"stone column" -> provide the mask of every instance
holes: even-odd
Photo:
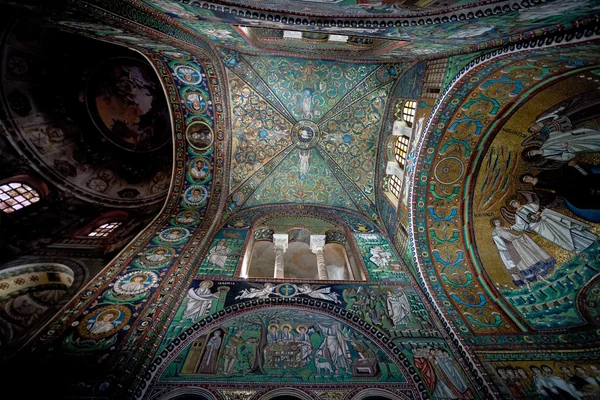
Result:
[[[324,253],[323,252],[325,244],[325,235],[311,235],[310,240],[310,247],[312,252],[316,254],[317,261],[318,275],[318,280],[329,280],[327,270],[325,263]]]
[[[284,278],[284,254],[288,247],[288,234],[273,234],[273,241],[275,248],[275,259],[274,278],[280,279]]]

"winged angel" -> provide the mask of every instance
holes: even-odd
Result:
[[[294,295],[289,297],[293,297],[296,295],[305,295],[317,299],[331,301],[335,303],[341,303],[336,292],[332,291],[331,287],[313,286],[307,284],[303,284]],[[271,283],[265,283],[264,285],[249,283],[253,287],[248,289],[243,289],[235,298],[236,300],[260,298],[265,299],[272,295],[279,296],[283,296],[282,294],[275,291],[276,287]]]

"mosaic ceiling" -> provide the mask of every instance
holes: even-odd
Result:
[[[227,51],[222,53],[230,88],[232,131],[232,146],[229,209],[230,214],[243,208],[271,203],[307,203],[338,206],[367,213],[374,209],[374,187],[376,151],[389,91],[395,78],[400,75],[402,65],[360,65],[286,58],[263,58],[241,55],[235,52]]]
[[[591,0],[517,1],[419,1],[415,6],[406,1],[308,0],[290,2],[281,0],[255,2],[247,0],[212,2],[194,2],[167,0],[144,0],[147,4],[165,13],[196,34],[228,48],[252,54],[270,54],[321,57],[331,59],[376,60],[432,58],[476,51],[546,34],[557,24],[585,23],[600,10],[598,2]]]

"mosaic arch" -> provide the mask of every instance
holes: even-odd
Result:
[[[273,379],[293,385],[298,383],[322,385],[326,387],[341,382],[351,380],[356,383],[363,381],[419,397],[417,386],[424,388],[415,370],[408,368],[410,363],[397,346],[374,330],[369,330],[371,325],[336,307],[328,306],[329,312],[320,310],[321,302],[304,302],[292,298],[285,302],[274,299],[263,299],[239,304],[225,309],[195,324],[171,340],[163,342],[163,349],[151,365],[150,372],[138,388],[135,396],[151,395],[152,391],[161,391],[169,387],[175,387],[182,382],[193,382],[210,387],[221,382],[228,382],[230,387],[269,388]],[[264,307],[270,303],[276,303],[279,307]],[[343,351],[344,356],[336,356],[339,351]]]
[[[167,39],[160,34],[152,34],[146,29],[112,15],[113,28],[94,22],[66,22],[58,25],[94,38],[113,39],[115,43],[131,47],[143,54],[155,69],[167,95],[173,128],[175,166],[170,191],[161,215],[105,268],[103,273],[53,319],[30,347],[31,354],[46,354],[65,368],[59,377],[46,367],[44,375],[50,380],[65,383],[65,373],[73,380],[95,380],[99,386],[93,386],[94,395],[118,390],[113,376],[118,376],[122,382],[135,380],[139,364],[149,362],[148,357],[139,357],[138,348],[151,353],[153,342],[162,335],[160,331],[169,315],[155,311],[158,304],[167,309],[180,300],[173,293],[172,289],[181,285],[192,277],[190,272],[207,240],[207,232],[211,227],[212,219],[204,219],[205,215],[218,216],[219,195],[222,191],[224,157],[227,141],[224,136],[227,120],[220,90],[224,73],[219,64],[211,60],[211,53],[203,52],[204,43],[198,42],[193,54],[179,47],[175,48],[160,42]]]
[[[413,183],[412,231],[415,241],[417,262],[430,293],[434,293],[444,314],[470,343],[485,343],[494,334],[494,341],[503,340],[501,334],[530,333],[582,326],[593,327],[592,321],[585,321],[585,304],[578,308],[576,298],[583,284],[598,273],[598,227],[594,207],[580,202],[578,189],[572,194],[552,188],[547,177],[573,170],[593,180],[598,158],[596,147],[581,147],[567,135],[575,133],[593,134],[576,139],[589,138],[597,147],[597,119],[593,112],[584,112],[597,97],[597,43],[584,41],[583,35],[592,36],[592,32],[582,31],[565,39],[583,42],[566,57],[560,45],[537,49],[543,43],[531,42],[523,46],[529,51],[514,46],[490,55],[494,61],[471,63],[445,92],[435,108],[435,116],[428,121],[426,139],[421,141],[420,159]],[[539,185],[519,181],[518,176],[524,172],[539,177]],[[511,343],[530,342],[533,336],[512,336]],[[547,157],[528,157],[529,151],[545,149]],[[580,189],[596,193],[595,183],[582,183]],[[552,236],[541,226],[553,229],[564,236]],[[585,339],[598,340],[591,329]],[[549,147],[560,136],[556,152]],[[553,182],[566,184],[567,175]],[[467,201],[463,209],[459,209],[459,200]],[[564,113],[572,112],[570,120]]]

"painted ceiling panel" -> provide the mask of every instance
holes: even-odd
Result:
[[[317,121],[342,98],[363,79],[376,69],[377,65],[362,65],[335,63],[326,61],[277,58],[247,57],[256,71],[276,94],[297,121],[305,119]]]
[[[390,84],[375,91],[349,106],[320,125],[325,140],[319,145],[336,161],[343,171],[352,171],[348,175],[364,194],[374,201],[373,181],[374,177],[374,166],[377,149],[377,138],[380,131],[389,90]]]
[[[233,139],[232,164],[230,186],[232,191],[242,182],[268,162],[278,153],[291,144],[290,132],[293,125],[262,97],[255,92],[254,88],[229,71],[228,76],[230,86]]]
[[[314,203],[347,208],[355,210],[357,209],[342,186],[337,180],[327,165],[315,149],[309,150],[294,150],[278,167],[276,173],[272,173],[261,185],[248,200],[244,206],[249,207],[262,204],[275,203]]]

